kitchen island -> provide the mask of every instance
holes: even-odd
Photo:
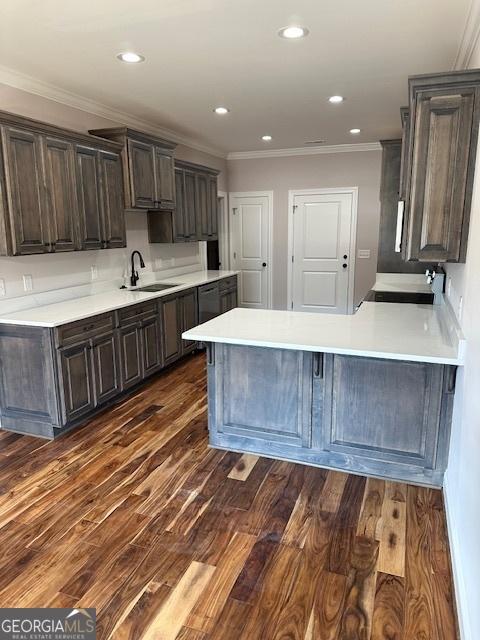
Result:
[[[445,306],[372,303],[364,303],[353,317],[281,311],[237,309],[183,333],[184,339],[207,342],[210,445],[214,447],[258,454],[357,473],[441,487],[448,457],[451,418],[457,366],[462,364],[464,342],[453,319]]]

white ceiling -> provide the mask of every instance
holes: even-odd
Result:
[[[328,145],[356,142],[370,142],[399,135],[399,107],[407,101],[407,75],[452,69],[462,36],[470,0],[269,0],[2,0],[0,4],[0,64],[52,85],[128,113],[225,152],[303,146],[306,140],[324,139]],[[278,29],[293,22],[308,26],[311,35],[301,41],[289,41],[277,37]],[[125,65],[116,60],[117,52],[133,49],[147,57],[142,65]],[[327,102],[331,94],[343,94],[347,100],[337,107]],[[220,118],[211,111],[220,104],[229,106],[231,113]],[[362,133],[356,137],[348,133],[351,127],[361,127]],[[268,132],[274,140],[265,144],[259,138]]]

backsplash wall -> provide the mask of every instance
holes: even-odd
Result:
[[[137,249],[142,253],[146,266],[146,270],[139,270],[139,274],[153,271],[160,272],[182,267],[191,267],[192,271],[203,266],[200,247],[200,243],[170,244],[148,244],[147,212],[126,211],[127,235],[127,248],[27,256],[7,257],[0,257],[0,277],[4,282],[6,295],[0,298],[0,311],[5,300],[23,296],[34,295],[41,292],[121,278],[130,267],[130,255],[132,250]],[[23,275],[32,275],[33,292],[24,291]],[[96,266],[97,278],[92,280],[92,266]]]

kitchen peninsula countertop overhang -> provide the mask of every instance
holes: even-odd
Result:
[[[352,315],[321,314],[287,311],[261,310],[238,308],[183,333],[185,339],[209,342],[340,354],[453,365],[462,365],[463,359],[464,341],[446,305],[391,304],[366,302]]]

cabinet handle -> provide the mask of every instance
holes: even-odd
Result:
[[[457,369],[459,369],[455,366],[451,366],[447,387],[447,393],[452,394],[455,392],[456,385]]]
[[[318,378],[323,379],[323,370],[324,354],[322,353],[314,353],[314,378]]]
[[[215,347],[213,343],[206,343],[207,359],[207,365],[214,365],[215,361]]]

